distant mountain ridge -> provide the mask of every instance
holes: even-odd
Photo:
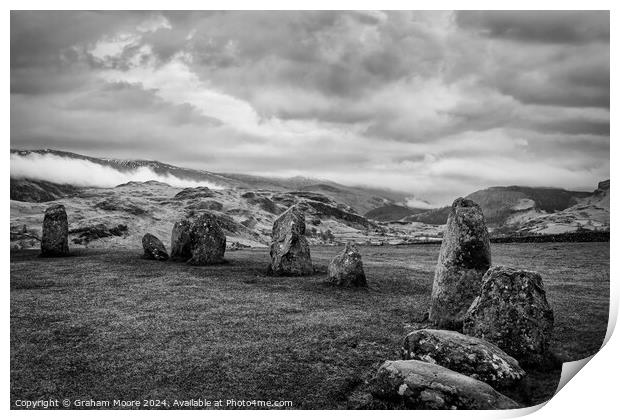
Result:
[[[204,181],[213,183],[226,188],[242,188],[256,190],[285,191],[309,191],[323,194],[337,201],[350,206],[361,214],[385,204],[403,202],[412,194],[384,189],[342,185],[331,181],[303,177],[281,178],[229,173],[218,173],[202,170],[184,168],[152,160],[133,160],[92,157],[75,153],[50,149],[24,150],[11,149],[11,154],[27,157],[35,154],[52,156],[69,159],[83,160],[126,173],[142,168],[149,168],[156,174],[164,176],[169,175],[192,181]],[[36,182],[40,180],[28,180]],[[22,197],[26,196],[22,192]],[[16,197],[20,195],[16,193]]]
[[[487,223],[496,235],[503,234],[511,236],[525,234],[560,234],[582,229],[601,231],[609,231],[609,198],[610,180],[599,182],[597,189],[592,192],[572,191],[556,188],[542,188],[517,186],[499,187],[492,187],[474,192],[465,197],[478,203],[481,207]],[[400,222],[417,222],[429,224],[445,224],[451,208],[448,206],[404,217]]]

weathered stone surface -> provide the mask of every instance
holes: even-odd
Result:
[[[354,243],[350,242],[345,245],[344,250],[334,257],[331,261],[328,267],[328,271],[329,281],[339,286],[350,287],[367,287],[366,278],[363,267],[362,258],[357,248]]]
[[[309,244],[305,236],[305,216],[296,206],[292,206],[275,220],[272,231],[272,240],[270,252],[271,261],[270,268],[274,274],[283,275],[308,275],[313,273]]]
[[[142,244],[144,252],[144,258],[148,259],[152,259],[160,261],[168,260],[169,257],[164,245],[157,237],[149,233],[148,233],[143,236],[142,240]]]
[[[41,256],[48,257],[59,257],[69,255],[68,240],[68,220],[64,205],[59,204],[50,206],[46,209],[42,228],[41,249]]]
[[[488,384],[438,365],[416,360],[400,360],[398,361],[386,361],[370,381],[371,392],[374,397],[403,404],[408,408],[423,409],[510,409],[519,408],[518,404],[495,390]]]
[[[209,213],[203,213],[191,222],[189,231],[191,252],[191,258],[186,262],[191,265],[205,265],[218,264],[224,262],[223,258],[226,248],[226,237],[215,216]]]
[[[491,264],[491,257],[489,237],[483,214],[480,206],[471,200],[459,198],[453,203],[447,222],[436,268],[431,298],[431,304],[429,314],[429,320],[439,327],[459,330],[462,325],[462,320],[467,310],[479,292],[483,276]]]
[[[552,334],[554,319],[553,312],[547,300],[541,276],[535,272],[503,266],[497,266],[488,270],[484,277],[479,297],[474,301],[466,314],[463,327],[464,333],[490,341],[518,360],[524,366],[541,364],[547,359],[548,345]]]
[[[426,329],[421,329],[412,332],[405,337],[402,350],[402,358],[420,360],[436,364],[484,382],[499,390],[515,385],[525,377],[525,372],[515,359],[493,344],[479,338],[467,336],[454,331]]]
[[[175,223],[172,230],[171,239],[171,250],[170,259],[177,261],[186,261],[192,258],[190,236],[190,230],[191,222],[188,220],[180,220]]]

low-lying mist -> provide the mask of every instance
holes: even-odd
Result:
[[[62,157],[46,154],[32,153],[26,156],[11,154],[10,161],[10,168],[11,178],[23,178],[48,181],[54,183],[88,187],[102,187],[107,188],[132,181],[141,182],[153,180],[169,184],[174,187],[182,188],[204,186],[214,189],[221,189],[221,186],[208,181],[198,181],[180,178],[173,175],[159,175],[149,168],[145,167],[138,168],[134,170],[122,171],[86,160]]]

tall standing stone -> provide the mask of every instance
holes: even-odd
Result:
[[[224,255],[226,247],[226,237],[224,232],[217,221],[217,217],[209,213],[203,213],[191,222],[189,231],[191,252],[192,257],[186,262],[191,265],[205,265],[218,264],[224,262]]]
[[[345,246],[344,250],[333,258],[328,267],[328,271],[329,281],[339,286],[350,287],[366,287],[367,284],[361,256],[357,248],[354,243],[348,242]]]
[[[191,224],[189,220],[180,220],[175,223],[172,230],[171,239],[171,250],[170,259],[177,261],[187,261],[192,257],[190,235],[190,228]]]
[[[273,273],[279,275],[294,275],[299,276],[312,274],[313,270],[308,242],[305,236],[305,216],[296,206],[292,206],[274,221],[272,232],[272,239],[270,253],[271,261],[270,268]]]
[[[41,256],[48,257],[59,257],[69,255],[68,240],[68,220],[64,205],[59,204],[50,206],[46,209],[42,228],[41,251]]]
[[[491,257],[489,237],[483,214],[479,205],[470,199],[459,198],[454,201],[447,221],[434,278],[429,315],[429,320],[439,327],[449,329],[460,329],[464,315],[475,298],[479,293],[483,275],[491,265]]]
[[[525,366],[533,366],[545,364],[550,360],[548,350],[554,322],[553,312],[547,300],[541,276],[537,272],[502,266],[497,266],[488,270],[484,277],[480,293],[469,309],[465,317],[463,328],[464,333],[476,337],[480,337],[493,343],[518,360]]]

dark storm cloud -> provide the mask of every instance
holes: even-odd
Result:
[[[518,183],[566,186],[592,184],[609,174],[609,15],[601,12],[172,12],[11,12],[11,147],[50,147],[106,156],[157,159],[216,171],[319,176],[343,182],[398,187],[440,202],[468,192],[478,184]]]
[[[456,20],[461,27],[471,29],[491,38],[501,38],[529,42],[554,43],[566,44],[594,42],[609,42],[609,11],[542,11],[461,11],[457,13]]]

